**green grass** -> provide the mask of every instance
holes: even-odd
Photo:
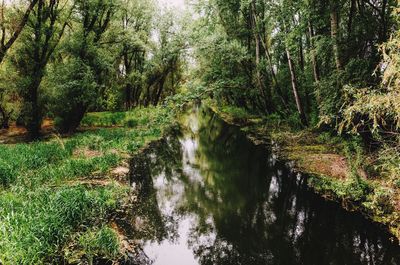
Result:
[[[92,257],[98,254],[107,258],[115,257],[115,245],[110,232],[103,226],[108,222],[107,217],[120,206],[120,202],[127,196],[127,187],[109,179],[104,186],[86,185],[84,181],[99,178],[107,179],[108,171],[119,165],[131,154],[136,152],[147,143],[162,136],[163,131],[172,123],[172,115],[167,109],[155,108],[147,108],[125,113],[91,113],[86,116],[84,126],[107,126],[111,119],[118,127],[112,128],[94,128],[63,139],[55,137],[47,141],[9,145],[0,145],[0,264],[39,264],[56,261],[66,243],[75,240],[74,244],[79,245]],[[80,231],[88,231],[87,238],[83,235],[79,239],[72,236]],[[92,247],[89,242],[91,237],[97,237]]]
[[[252,117],[252,116],[248,111],[243,108],[233,106],[229,106],[223,106],[221,109],[222,112],[227,113],[236,118],[237,119],[248,119]]]
[[[93,188],[88,188],[81,185],[70,187],[66,186],[54,189],[48,188],[39,189],[33,192],[28,191],[15,194],[11,192],[3,192],[0,198],[1,215],[0,244],[0,259],[3,264],[40,264],[46,261],[52,261],[56,260],[60,246],[67,241],[71,233],[80,227],[90,226],[95,226],[107,221],[107,215],[118,206],[118,199],[125,194],[124,190],[117,186],[112,186]]]
[[[86,257],[89,263],[89,264],[93,263],[93,257],[100,257],[108,259],[112,259],[118,256],[119,252],[120,244],[118,237],[115,231],[110,228],[106,226],[102,227],[88,230],[81,234],[78,239],[79,243],[79,247],[81,251]]]
[[[129,112],[106,112],[90,113],[85,116],[80,125],[87,126],[98,126],[105,127],[120,126],[131,127],[142,126],[152,121],[161,122],[167,116],[159,114],[166,114],[167,108],[157,108],[152,107],[148,108],[139,108]]]

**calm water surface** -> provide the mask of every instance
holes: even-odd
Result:
[[[137,216],[134,222],[141,228],[132,233],[141,244],[147,260],[142,263],[162,265],[269,264],[339,265],[378,264],[400,264],[400,247],[390,241],[388,235],[371,223],[356,214],[344,211],[334,203],[325,201],[308,190],[303,177],[294,173],[289,165],[277,160],[266,147],[253,145],[236,127],[227,125],[210,111],[204,108],[195,108],[182,118],[182,130],[178,136],[171,136],[151,153],[142,158],[142,165],[135,169],[137,173],[132,177],[135,184],[141,187],[140,202],[135,210]]]

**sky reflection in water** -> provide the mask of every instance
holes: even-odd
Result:
[[[147,183],[147,192],[141,198],[142,206],[140,219],[147,232],[141,239],[144,251],[154,264],[170,265],[179,264],[185,265],[200,264],[204,265],[219,264],[295,264],[316,265],[400,264],[400,248],[389,241],[386,234],[356,214],[347,213],[335,204],[324,201],[308,190],[304,183],[304,178],[292,172],[289,166],[275,159],[265,147],[253,145],[236,127],[228,126],[207,109],[194,109],[182,118],[184,125],[180,137],[171,137],[147,157],[151,177]]]

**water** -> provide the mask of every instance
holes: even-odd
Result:
[[[257,264],[351,265],[366,264],[400,264],[400,247],[390,241],[388,235],[377,227],[357,214],[344,211],[337,204],[325,201],[306,188],[304,177],[294,173],[289,165],[276,159],[266,147],[253,145],[236,127],[227,125],[209,110],[195,108],[182,118],[183,128],[179,136],[171,136],[147,155],[135,162],[140,168],[134,168],[135,175],[132,177],[141,188],[138,204],[133,208],[136,218],[132,221],[137,229],[133,229],[132,234],[141,246],[146,258],[142,263],[166,265]]]

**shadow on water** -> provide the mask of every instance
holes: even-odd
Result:
[[[390,242],[388,235],[373,224],[356,214],[344,211],[335,203],[325,201],[307,189],[304,178],[292,171],[289,165],[276,159],[266,147],[253,145],[236,127],[228,125],[222,121],[212,112],[205,108],[195,108],[182,117],[182,128],[179,135],[169,137],[157,145],[145,155],[132,162],[132,182],[140,187],[139,202],[132,207],[134,225],[130,237],[137,239],[145,254],[147,264],[180,264],[184,265],[199,264],[205,265],[218,264],[291,264],[317,265],[330,264],[334,265],[383,264],[400,264],[400,249],[398,245]]]

